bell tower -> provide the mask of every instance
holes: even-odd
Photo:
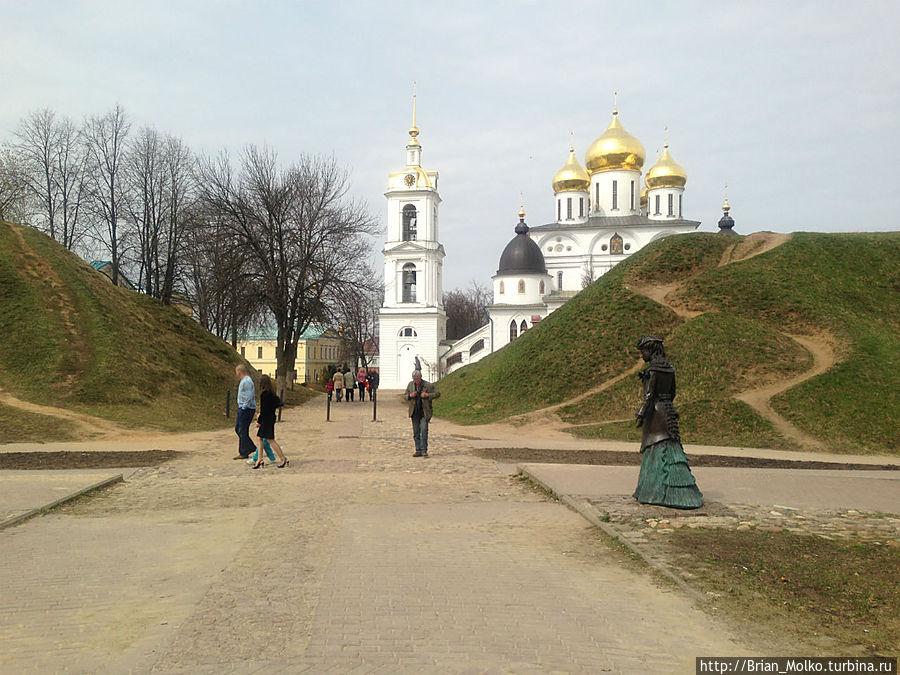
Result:
[[[420,359],[424,379],[434,381],[439,378],[439,343],[446,338],[446,317],[442,302],[442,263],[445,253],[439,241],[438,211],[441,200],[438,191],[438,171],[425,171],[421,165],[422,148],[418,139],[419,131],[416,125],[416,98],[413,94],[413,119],[406,148],[406,168],[389,174],[389,185],[385,196],[388,202],[387,237],[383,251],[385,296],[379,315],[379,345],[380,387],[388,389],[403,389],[410,380],[416,357]]]

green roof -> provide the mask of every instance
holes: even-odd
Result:
[[[277,327],[274,323],[261,328],[249,331],[241,335],[240,340],[245,341],[277,340]],[[318,339],[329,329],[327,326],[311,325],[303,332],[299,339],[312,340]]]

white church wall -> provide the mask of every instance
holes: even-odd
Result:
[[[528,274],[526,275],[497,275],[493,277],[494,299],[494,304],[527,305],[532,305],[540,302],[542,296],[550,291],[552,282],[549,275],[538,275]]]
[[[641,187],[641,172],[625,170],[598,171],[592,175],[591,193],[592,201],[592,214],[604,216],[619,216],[635,214],[639,212],[639,195]],[[613,181],[617,183],[617,194],[615,208],[613,197]],[[632,208],[631,187],[632,181],[634,185],[634,208]]]
[[[489,323],[477,329],[468,335],[455,341],[443,357],[443,361],[446,365],[444,370],[445,374],[449,374],[470,363],[477,362],[492,352],[492,324]]]

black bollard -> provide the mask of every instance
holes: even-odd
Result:
[[[331,401],[331,397],[327,397],[326,416],[326,421],[330,421],[330,413]]]
[[[277,421],[281,423],[283,404],[284,406],[284,396],[285,392],[283,387],[282,387],[280,399],[282,405],[278,409],[278,416]]]
[[[370,393],[370,397],[372,401],[373,405],[373,415],[372,422],[377,421],[377,400],[376,389],[372,389]]]
[[[231,397],[230,390],[226,390],[226,418],[230,418],[230,405]]]

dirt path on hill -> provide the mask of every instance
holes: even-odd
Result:
[[[731,263],[748,259],[769,251],[791,240],[792,234],[764,232],[758,232],[747,236],[741,241],[728,248],[723,254],[718,266],[721,267]]]
[[[43,297],[47,307],[58,315],[69,342],[69,349],[80,362],[84,362],[84,355],[91,349],[73,320],[71,308],[75,304],[66,286],[51,265],[33,251],[25,239],[20,226],[12,226],[11,230],[15,235],[21,251],[22,271],[43,286],[49,287],[49,292]],[[68,379],[74,378],[74,373]]]
[[[735,398],[746,403],[755,409],[761,416],[770,421],[780,433],[807,448],[815,450],[825,450],[824,443],[807,434],[776,412],[771,405],[771,399],[785,391],[825,372],[835,365],[836,361],[832,338],[823,334],[818,336],[805,336],[785,334],[813,355],[813,366],[808,370],[794,377],[756,389],[748,390],[736,395]]]
[[[813,355],[813,366],[808,370],[791,378],[739,393],[733,397],[748,404],[775,427],[784,436],[797,442],[806,449],[825,450],[824,444],[801,430],[775,411],[771,404],[771,399],[787,390],[827,371],[836,363],[834,347],[835,338],[827,333],[805,336],[783,333]],[[769,251],[789,241],[792,235],[760,232],[748,236],[741,241],[727,248],[720,259],[719,267],[748,259]],[[687,310],[670,302],[667,298],[680,288],[689,278],[672,284],[652,286],[633,286],[630,290],[644,295],[671,310],[684,321],[688,321],[704,312]]]
[[[115,434],[128,433],[128,430],[123,429],[113,422],[97,417],[62,408],[31,403],[17,398],[0,388],[0,404],[8,406],[22,411],[49,416],[69,421],[74,425],[76,433],[82,434],[87,438],[93,438]]]
[[[536,426],[542,429],[548,424],[553,426],[557,429],[566,428],[573,426],[565,423],[558,417],[557,412],[562,407],[574,404],[611,387],[626,378],[633,375],[642,367],[643,363],[639,362],[626,371],[566,401],[520,415],[509,418],[510,425],[518,428],[525,427],[530,428]]]

